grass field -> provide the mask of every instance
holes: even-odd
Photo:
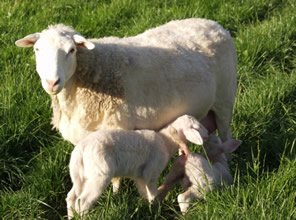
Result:
[[[231,168],[235,180],[234,185],[222,191],[213,191],[207,195],[205,201],[196,201],[185,217],[180,214],[176,199],[181,187],[175,187],[161,205],[155,204],[151,206],[137,194],[133,182],[125,180],[119,194],[114,196],[109,186],[90,213],[90,219],[257,219],[296,219],[296,92],[296,0],[113,0],[90,1],[76,0],[42,0],[38,1],[24,0],[20,1],[1,0],[0,5],[0,219],[61,219],[66,217],[65,197],[71,186],[68,170],[69,157],[73,146],[63,140],[57,132],[51,129],[50,120],[51,116],[50,99],[43,89],[35,69],[35,62],[32,50],[16,48],[14,42],[28,34],[44,30],[49,24],[64,23],[73,26],[86,37],[100,37],[113,35],[121,37],[134,35],[171,20],[193,17],[201,17],[215,20],[231,32],[237,48],[239,62],[238,69],[238,91],[232,126],[233,136],[244,141],[241,147],[234,153]]]

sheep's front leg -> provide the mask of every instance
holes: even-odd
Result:
[[[91,178],[87,178],[85,182],[83,190],[80,196],[77,198],[75,206],[75,210],[80,214],[80,216],[86,215],[93,204],[99,197],[111,182],[111,177],[109,176],[105,176],[97,175],[95,176],[91,176]]]

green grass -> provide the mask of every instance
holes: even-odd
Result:
[[[71,186],[68,170],[69,157],[73,146],[63,140],[59,134],[51,129],[50,121],[51,115],[50,98],[43,90],[38,76],[35,70],[35,63],[32,50],[16,48],[14,42],[28,34],[42,30],[50,24],[63,23],[73,26],[86,37],[100,37],[113,35],[121,37],[134,35],[171,20],[193,17],[201,17],[216,20],[231,32],[236,45],[239,59],[238,72],[238,91],[232,126],[233,136],[243,140],[241,147],[234,153],[231,168],[236,180],[233,185],[221,191],[214,191],[208,194],[205,201],[195,201],[185,217],[180,214],[176,198],[182,189],[175,187],[162,204],[150,205],[138,195],[133,182],[125,179],[119,194],[113,196],[110,186],[103,194],[90,214],[90,219],[296,219],[296,160],[295,156],[296,128],[296,7],[296,0],[177,0],[115,0],[87,1],[79,0],[51,1],[47,0],[35,1],[27,0],[19,1],[1,0],[0,6],[0,219],[61,219],[66,217],[65,197]]]

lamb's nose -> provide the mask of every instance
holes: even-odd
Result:
[[[50,80],[46,79],[46,81],[50,87],[53,87],[57,85],[60,81],[60,79],[54,80]]]

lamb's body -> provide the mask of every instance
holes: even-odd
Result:
[[[77,47],[77,66],[73,74],[66,78],[64,85],[56,76],[49,80],[43,80],[47,92],[58,95],[52,95],[54,113],[53,124],[62,134],[65,139],[75,144],[91,132],[104,128],[141,129],[148,129],[159,130],[182,114],[190,114],[200,119],[206,116],[210,110],[214,110],[220,137],[224,140],[231,138],[230,124],[236,92],[236,69],[237,59],[234,44],[228,32],[215,22],[203,19],[187,19],[183,20],[173,21],[133,37],[121,38],[109,37],[76,43]],[[54,31],[64,32],[72,37],[76,32],[69,31],[69,27],[65,27],[58,25],[44,31],[39,35],[37,40],[31,37],[29,46],[36,43],[45,37],[50,38]],[[91,42],[96,46],[93,50],[83,47],[78,46]],[[28,43],[29,37],[17,41],[17,45],[24,46],[24,41]],[[47,53],[45,59],[51,59]],[[40,69],[39,74],[44,75]],[[48,86],[47,81],[52,83]],[[63,47],[58,45],[52,47]],[[58,39],[58,35],[53,39]]]
[[[159,132],[148,130],[131,131],[116,129],[112,129],[93,132],[81,141],[79,143],[72,152],[70,163],[70,174],[73,184],[73,186],[67,197],[68,216],[71,217],[73,209],[82,214],[87,211],[108,185],[113,177],[130,177],[136,181],[139,192],[151,202],[155,197],[157,193],[157,182],[161,173],[165,168],[168,161],[173,154],[179,149],[179,146],[184,142],[179,140],[183,136],[200,144],[203,138],[207,137],[207,133],[206,129],[190,116],[185,115],[180,117],[171,124]]]
[[[204,155],[199,154],[195,153],[196,154],[189,154],[189,155],[185,164],[185,175],[182,181],[182,186],[186,191],[178,196],[178,202],[182,213],[186,212],[191,202],[195,199],[200,199],[204,198],[205,193],[209,192],[215,188],[220,187],[224,183],[228,185],[231,185],[233,181],[233,178],[228,168],[227,162],[225,157],[225,163],[220,161],[213,163],[209,162]]]
[[[99,131],[92,133],[84,139],[77,145],[72,153],[69,167],[71,178],[73,182],[73,188],[69,193],[67,199],[67,204],[69,212],[68,216],[71,216],[71,208],[75,208],[76,211],[86,211],[90,208],[92,204],[100,195],[110,183],[112,178],[117,177],[128,177],[135,180],[140,194],[150,201],[153,200],[157,192],[157,181],[160,174],[165,167],[170,156],[162,139],[156,132],[148,130],[134,131],[127,131],[115,129],[113,130]],[[79,200],[81,208],[77,206]],[[145,183],[147,183],[147,193],[146,190]]]
[[[186,212],[191,202],[195,199],[202,199],[206,193],[220,186],[224,183],[228,185],[232,185],[233,178],[230,172],[225,153],[232,153],[241,143],[241,141],[232,139],[222,143],[220,139],[213,134],[211,134],[209,140],[204,143],[207,154],[207,156],[203,153],[193,153],[188,155],[187,158],[183,155],[179,156],[175,161],[171,170],[167,176],[163,184],[160,188],[160,199],[163,199],[169,190],[180,180],[182,181],[182,186],[186,191],[178,196],[179,205],[182,213]]]

